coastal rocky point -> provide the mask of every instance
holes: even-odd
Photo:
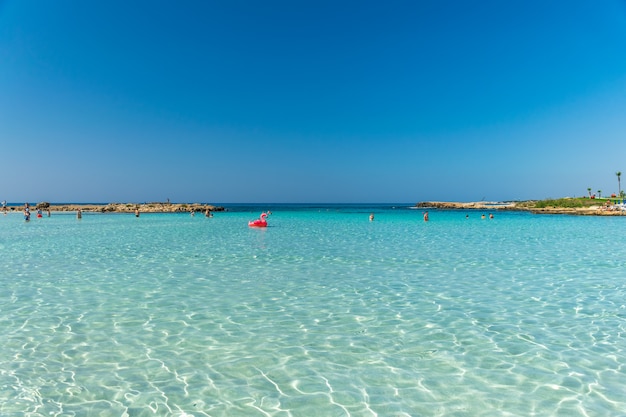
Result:
[[[503,209],[507,208],[510,209],[515,208],[516,204],[513,202],[500,203],[496,202],[421,202],[417,203],[416,207],[421,208],[450,209],[480,209],[484,210]]]
[[[450,210],[459,209],[471,209],[487,211],[493,210],[506,211],[527,211],[536,214],[558,214],[581,215],[604,216],[622,216],[626,215],[626,211],[614,206],[608,206],[605,204],[594,205],[583,207],[536,207],[537,201],[533,200],[527,201],[503,202],[421,202],[416,204],[416,207],[426,209],[446,209]]]
[[[119,203],[97,204],[51,204],[47,202],[39,202],[34,209],[57,211],[75,211],[80,210],[84,212],[119,213],[134,213],[136,209],[143,213],[175,213],[195,211],[197,212],[212,211],[225,211],[224,207],[198,203],[175,203],[165,202],[135,203]]]

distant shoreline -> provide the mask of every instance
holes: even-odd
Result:
[[[621,210],[619,206],[602,204],[599,200],[597,205],[592,205],[584,207],[560,207],[556,206],[536,207],[537,200],[528,200],[524,201],[496,202],[479,201],[475,202],[427,201],[417,203],[413,207],[425,210],[429,209],[452,210],[479,210],[487,212],[492,211],[521,211],[536,214],[559,214],[597,216],[626,216],[626,210]],[[208,210],[214,212],[226,211],[225,207],[202,203],[181,203],[159,202],[137,203],[53,203],[41,202],[30,206],[32,211],[38,209],[59,212],[74,212],[80,210],[84,212],[107,213],[133,213],[137,210],[141,213],[161,213],[204,212]],[[23,205],[9,204],[6,209],[13,212],[22,210]]]

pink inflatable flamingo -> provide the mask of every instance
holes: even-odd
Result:
[[[248,222],[249,227],[267,227],[267,223],[266,219],[267,215],[266,213],[262,213],[259,219],[251,221]]]

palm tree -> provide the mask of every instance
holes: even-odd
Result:
[[[598,195],[599,200],[601,197],[601,192],[603,191],[599,190],[597,191]]]
[[[618,196],[621,196],[621,173],[619,170],[616,174],[618,181]]]
[[[591,187],[589,187],[587,188],[588,192],[589,198],[591,198]]]

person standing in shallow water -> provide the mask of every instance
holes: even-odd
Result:
[[[425,213],[424,211],[423,217],[425,222],[429,221],[429,215],[427,211]]]
[[[81,209],[78,209],[77,212],[77,219],[82,219],[82,213]]]
[[[369,220],[372,221],[374,221],[374,213],[371,213],[369,216]]]
[[[25,206],[23,212],[24,216],[24,220],[27,222],[30,221],[30,212],[29,203],[25,203]]]

